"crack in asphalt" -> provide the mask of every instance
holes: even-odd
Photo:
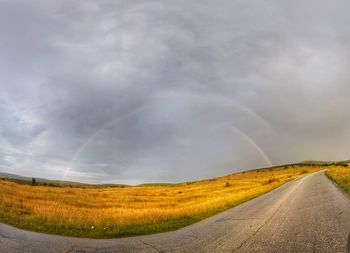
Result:
[[[221,218],[223,219],[219,219],[214,222],[216,223],[220,222],[235,221],[243,221],[258,220],[263,220],[263,218]]]
[[[139,241],[145,245],[149,246],[150,247],[158,252],[162,253],[164,252],[158,249],[153,245],[149,243],[147,243],[144,241],[140,239],[138,239]]]
[[[195,232],[191,232],[191,234],[189,236],[194,238],[200,241],[203,240],[195,234],[193,233]]]
[[[4,238],[5,239],[11,239],[11,237],[0,233],[0,237]]]
[[[68,250],[64,253],[69,253],[74,252],[75,246],[72,246],[71,249]]]
[[[28,251],[24,249],[20,248],[15,248],[15,250],[23,252],[27,252],[28,253]],[[34,251],[30,250],[32,251],[30,252],[36,252]]]
[[[68,250],[64,252],[67,253],[74,253],[72,252],[79,253],[87,253],[91,252],[95,253],[99,252],[103,253],[102,252],[106,253],[107,252],[114,252],[114,250],[110,248],[100,248],[90,247],[80,248],[77,246],[73,246]]]

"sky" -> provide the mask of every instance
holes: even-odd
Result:
[[[342,160],[350,158],[349,140],[350,136],[350,1],[346,0],[265,0],[216,0],[133,0],[70,1],[60,0],[0,0],[0,171],[28,176],[96,183],[114,183],[137,184],[147,182],[174,182],[204,179],[249,169],[308,160]]]

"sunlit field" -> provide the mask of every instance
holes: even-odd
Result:
[[[245,172],[208,180],[171,185],[155,185],[128,187],[90,188],[53,187],[45,186],[34,186],[19,184],[5,180],[0,180],[0,221],[21,228],[42,232],[81,237],[102,238],[109,238],[152,233],[173,230],[191,224],[265,193],[295,178],[317,171],[319,167],[301,166],[294,165],[271,169],[267,169]],[[345,169],[339,169],[338,174],[345,172]]]
[[[350,194],[350,168],[348,167],[334,167],[327,170],[326,174],[329,178],[335,182],[345,191]]]

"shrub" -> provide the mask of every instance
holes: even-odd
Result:
[[[280,182],[280,180],[275,178],[270,178],[269,180],[261,184],[265,185],[270,184],[276,182]]]

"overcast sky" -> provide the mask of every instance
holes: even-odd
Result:
[[[100,183],[109,182],[135,184],[146,182],[174,182],[214,177],[241,170],[312,159],[327,160],[350,159],[350,0],[292,0],[244,0],[238,1],[206,0],[62,1],[0,0],[0,171],[30,176]]]

